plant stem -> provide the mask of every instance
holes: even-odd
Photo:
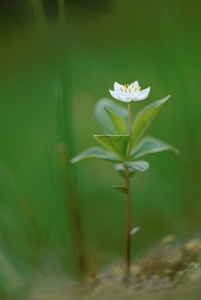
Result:
[[[129,171],[128,167],[125,167],[125,175],[126,195],[126,272],[125,279],[128,283],[129,279],[130,272],[131,256],[131,234],[130,236],[131,228],[131,217],[130,190],[130,178]],[[130,139],[129,143],[128,156],[128,161],[130,158],[132,143],[132,125],[130,107],[130,102],[128,105],[128,115],[129,131]]]
[[[130,268],[131,254],[131,234],[130,236],[131,228],[131,217],[130,198],[130,184],[129,171],[127,167],[125,167],[125,171],[126,189],[127,189],[126,194],[126,275],[125,277],[126,281],[129,281]]]
[[[128,116],[129,130],[130,140],[129,145],[128,158],[130,159],[131,150],[132,146],[132,127],[131,114],[130,107],[130,103],[128,103]]]

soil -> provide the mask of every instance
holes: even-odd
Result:
[[[119,300],[123,299],[148,300],[172,299],[193,300],[201,299],[201,239],[197,237],[186,242],[179,242],[175,240],[173,236],[167,236],[141,260],[132,265],[129,282],[125,282],[125,266],[120,263],[116,263],[110,266],[101,272],[85,278],[82,283],[69,281],[65,278],[51,277],[40,277],[35,283],[34,287],[31,292],[28,299],[31,300],[45,299],[52,300],[80,299],[87,300],[91,299],[102,300],[112,299]]]

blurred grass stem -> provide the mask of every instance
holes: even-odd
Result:
[[[70,70],[68,32],[65,9],[65,0],[57,0],[59,17],[60,49],[60,53],[59,72],[57,69],[56,58],[53,54],[50,42],[48,36],[48,25],[41,0],[31,0],[31,2],[38,27],[41,34],[41,38],[44,46],[44,51],[48,52],[48,59],[51,71],[53,75],[52,85],[55,98],[57,115],[57,124],[58,126],[57,131],[59,142],[59,154],[61,173],[61,186],[63,193],[63,197],[66,203],[66,216],[70,218],[70,223],[72,238],[72,245],[75,262],[75,267],[77,275],[84,275],[86,268],[85,250],[81,221],[80,210],[77,197],[75,184],[76,182],[76,178],[75,167],[73,170],[70,164],[70,159],[74,154],[74,147],[72,111],[72,95],[70,86]]]
[[[81,221],[81,216],[77,193],[76,192],[76,174],[75,170],[70,163],[70,159],[74,154],[74,138],[72,114],[72,95],[69,82],[70,82],[70,74],[69,47],[69,34],[67,26],[65,10],[65,0],[58,0],[59,21],[60,31],[61,53],[61,62],[62,100],[63,122],[64,136],[64,140],[66,144],[66,151],[63,152],[64,157],[66,154],[66,163],[64,160],[64,164],[66,167],[66,188],[68,189],[67,198],[70,214],[72,231],[73,247],[74,254],[79,275],[85,275],[86,271],[86,258],[82,226]]]

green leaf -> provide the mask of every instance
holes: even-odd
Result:
[[[124,165],[125,166],[134,171],[135,172],[145,172],[149,167],[149,166],[148,162],[144,161],[135,161],[133,162],[125,162]]]
[[[116,129],[117,133],[123,135],[121,134],[126,134],[128,130],[127,131],[127,127],[123,119],[106,108],[105,109],[106,111],[113,123]]]
[[[94,159],[100,159],[109,161],[114,162],[119,162],[119,160],[117,156],[112,154],[104,149],[100,147],[92,147],[85,150],[71,159],[71,163],[76,163],[80,161]]]
[[[170,98],[170,95],[168,95],[168,96],[162,99],[152,103],[140,111],[136,116],[133,127],[133,143],[136,145],[139,140],[154,119],[155,118],[165,102]]]
[[[119,121],[117,121],[117,117],[119,117],[119,119],[122,119],[121,124],[124,123],[124,124],[121,130],[121,134],[123,134],[127,132],[128,125],[127,114],[127,109],[121,105],[117,104],[110,100],[105,98],[101,98],[98,102],[95,108],[95,114],[97,119],[102,126],[108,131],[113,134],[120,133],[118,130],[119,126]],[[107,114],[109,110],[110,114]],[[111,116],[111,115],[116,115],[112,117]],[[125,128],[126,125],[126,130]],[[122,131],[125,130],[124,132]]]
[[[130,235],[131,236],[132,236],[140,230],[140,227],[138,226],[136,227],[135,227],[131,230]]]
[[[127,193],[128,190],[127,189],[125,186],[117,185],[112,185],[112,189],[113,188],[121,192],[126,193]]]
[[[127,167],[129,172],[130,177],[138,172],[145,172],[149,167],[149,166],[148,162],[144,161],[135,161],[133,162],[126,162],[122,164],[116,164],[115,167],[116,171],[123,177],[125,178],[125,167]]]
[[[148,154],[160,152],[165,151],[172,151],[176,154],[180,153],[178,152],[180,151],[176,148],[161,140],[157,139],[153,137],[144,137],[133,150],[131,156],[132,154],[132,159],[135,159],[143,156]]]
[[[130,136],[126,135],[94,135],[94,138],[106,149],[119,156],[119,158],[124,159],[122,160],[126,159],[127,155],[127,151],[128,145],[130,138]]]
[[[124,165],[119,163],[120,164],[116,164],[115,167],[115,169],[119,174],[121,177],[125,178],[125,169]],[[134,171],[129,168],[128,170],[129,172],[129,177],[132,177],[135,173]]]

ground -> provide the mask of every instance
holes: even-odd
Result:
[[[155,300],[164,299],[180,299],[189,300],[200,299],[200,295],[201,289],[200,285],[201,277],[201,238],[196,238],[183,242],[179,242],[172,236],[168,236],[162,240],[160,244],[148,252],[146,256],[139,261],[132,265],[129,284],[124,282],[124,266],[118,262],[108,267],[101,272],[85,278],[82,283],[68,280],[63,277],[46,276],[40,275],[37,279],[31,292],[28,298],[30,300],[46,299],[50,300],[83,299],[101,299],[108,300],[112,298],[116,300],[125,299]]]

